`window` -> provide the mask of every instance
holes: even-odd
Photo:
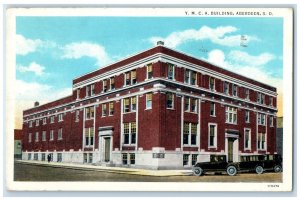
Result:
[[[124,144],[128,145],[133,144],[137,143],[136,142],[136,122],[133,122],[129,123],[124,123],[123,125],[124,127],[123,126],[123,131],[124,139],[123,140]]]
[[[245,121],[246,123],[250,123],[250,111],[245,111]]]
[[[170,64],[168,64],[168,79],[174,80],[174,65]]]
[[[216,147],[217,137],[216,139],[217,129],[217,125],[215,124],[209,124],[209,147]]]
[[[260,150],[265,150],[266,146],[266,134],[262,133],[258,133],[257,148]]]
[[[115,103],[111,102],[109,104],[109,114],[111,117],[114,113],[114,104]]]
[[[93,153],[88,153],[88,163],[92,163],[93,161]]]
[[[131,153],[129,154],[130,158],[130,164],[134,165],[135,163],[135,154],[133,153]]]
[[[245,89],[245,95],[246,93],[245,98],[246,100],[250,100],[250,90],[249,89]]]
[[[147,79],[151,79],[153,76],[153,69],[152,64],[148,64],[147,67]]]
[[[80,89],[77,89],[76,92],[76,99],[80,99]]]
[[[132,97],[131,100],[131,109],[132,113],[134,111],[136,111],[136,97]]]
[[[130,83],[130,73],[128,72],[126,73],[125,74],[125,86],[129,85]]]
[[[259,92],[257,92],[257,102],[261,104],[265,104],[265,95]]]
[[[146,93],[146,109],[151,109],[152,107],[152,93],[148,93],[147,95]]]
[[[183,154],[183,166],[184,166],[188,165],[189,155],[190,154]]]
[[[62,140],[62,128],[59,128],[58,131],[58,140]]]
[[[232,92],[233,96],[237,96],[238,94],[238,89],[237,85],[233,84],[232,87]]]
[[[258,125],[265,125],[265,120],[266,116],[267,115],[258,113],[257,116]]]
[[[84,153],[84,163],[92,163],[93,159],[93,153]]]
[[[57,153],[57,162],[62,162],[62,153]]]
[[[39,126],[39,120],[36,120],[36,126]]]
[[[273,106],[273,97],[270,96],[269,99],[269,106]]]
[[[38,153],[34,153],[34,160],[38,160]]]
[[[122,163],[123,165],[127,165],[128,164],[127,159],[128,161],[127,153],[123,153],[122,156]]]
[[[251,149],[251,139],[250,141],[251,137],[251,130],[249,129],[245,129],[244,132],[244,149]]]
[[[32,121],[29,121],[29,126],[31,129],[32,125]]]
[[[193,98],[191,98],[191,112],[197,113],[197,99]]]
[[[28,153],[28,160],[31,160],[32,155],[30,154],[32,153]]]
[[[190,98],[189,97],[185,97],[184,100],[184,107],[185,111],[190,111]]]
[[[94,118],[94,106],[90,106],[92,107],[87,107],[85,110],[86,115],[85,115],[87,120],[88,119]]]
[[[102,117],[105,117],[107,113],[107,108],[106,103],[103,103],[102,106]]]
[[[185,83],[189,84],[190,82],[190,70],[186,69],[185,70]]]
[[[229,93],[229,83],[225,81],[224,82],[224,94],[228,95]]]
[[[80,111],[78,110],[76,110],[76,114],[75,121],[78,122],[79,120]]]
[[[111,79],[110,77],[110,90],[116,89],[115,88],[115,80],[113,76]]]
[[[54,123],[55,116],[51,116],[50,119],[50,123]]]
[[[123,98],[124,104],[124,113],[130,112],[130,99],[129,98],[125,98],[124,100]]]
[[[197,124],[193,123],[189,123],[185,122],[184,124],[183,133],[183,144],[186,145],[196,145],[197,143]]]
[[[42,134],[42,141],[46,141],[46,131],[43,131]]]
[[[90,85],[89,85],[87,86],[86,87],[86,97],[87,97],[91,96],[91,92]]]
[[[103,87],[102,91],[105,92],[107,91],[107,80],[103,80]]]
[[[44,126],[47,122],[47,118],[45,118],[47,117],[43,118],[43,124]]]
[[[173,109],[174,107],[174,95],[172,93],[168,93],[166,94],[167,98],[167,109]]]
[[[137,83],[136,74],[136,70],[132,70],[134,71],[131,71],[131,84],[136,84]]]
[[[91,95],[92,97],[95,93],[95,87],[93,83],[91,86]]]
[[[192,85],[196,85],[197,75],[197,73],[193,71],[191,71],[191,79],[190,84]]]
[[[91,128],[85,128],[85,146],[93,146],[94,142],[94,127],[89,127]]]
[[[63,121],[63,114],[59,114],[58,117],[58,121],[60,121],[58,122]]]
[[[209,80],[209,89],[212,91],[216,90],[215,89],[215,79],[212,77],[210,77]]]
[[[210,116],[215,116],[215,103],[210,103]]]
[[[270,123],[270,127],[273,127],[274,125],[274,120],[273,116],[270,116],[269,119]]]
[[[32,142],[32,133],[29,133],[28,138],[28,142]]]
[[[35,137],[35,142],[38,142],[39,140],[39,134],[40,133],[36,132]]]
[[[41,156],[41,160],[44,161],[45,161],[46,157],[45,158],[45,153],[42,153]]]
[[[53,141],[54,139],[54,130],[50,130],[50,141]]]
[[[237,108],[227,106],[226,109],[226,123],[237,124]]]
[[[196,154],[192,154],[192,163],[193,167],[197,162],[197,159],[198,155]]]

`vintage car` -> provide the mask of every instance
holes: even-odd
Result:
[[[241,159],[239,163],[239,171],[243,172],[247,171],[252,172],[256,172],[257,174],[261,174],[265,171],[267,170],[271,170],[276,172],[280,172],[282,169],[282,158],[280,155],[276,154],[268,154],[266,155],[257,155],[241,156]]]
[[[238,169],[238,165],[237,163],[233,163],[227,162],[226,157],[226,155],[211,155],[210,157],[210,161],[208,162],[200,162],[194,165],[193,170],[194,175],[199,176],[200,176],[206,173],[207,172],[226,172],[228,175],[233,176],[237,174]]]

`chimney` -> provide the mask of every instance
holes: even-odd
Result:
[[[157,46],[164,46],[164,42],[162,41],[157,41]]]
[[[35,107],[39,106],[39,102],[37,100],[34,104],[34,108]]]

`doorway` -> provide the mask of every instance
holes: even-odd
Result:
[[[105,139],[104,137],[104,153],[105,151],[104,156],[104,158],[105,162],[109,162],[110,160],[110,151],[111,143],[111,139],[110,137],[106,137]]]
[[[233,147],[235,139],[233,138],[228,138],[228,162],[233,162]]]

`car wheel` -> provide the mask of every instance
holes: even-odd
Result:
[[[258,174],[262,174],[263,172],[263,167],[261,166],[257,166],[255,169],[256,173]]]
[[[276,165],[274,168],[274,172],[276,172],[277,173],[282,171],[282,169],[280,165]]]
[[[235,166],[231,165],[232,166],[228,166],[227,169],[227,174],[231,176],[235,176],[237,173],[237,168]]]
[[[197,176],[201,176],[203,173],[203,169],[200,167],[195,167],[193,170],[193,174]]]

